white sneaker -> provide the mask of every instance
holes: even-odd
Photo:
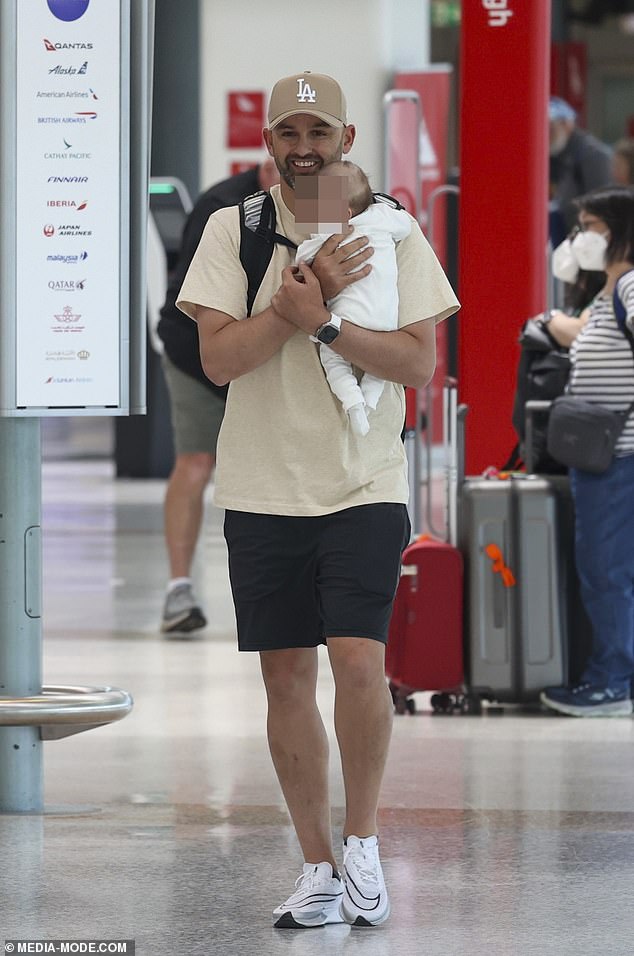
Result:
[[[171,589],[166,595],[161,626],[161,632],[169,634],[187,634],[191,631],[205,627],[207,622],[190,584],[184,583]]]
[[[275,909],[273,915],[279,917],[273,925],[278,928],[309,928],[322,926],[328,923],[342,923],[343,919],[339,912],[343,890],[341,879],[334,875],[331,863],[323,862],[318,864],[304,864],[302,873],[296,882],[296,890],[287,900]]]
[[[390,916],[390,906],[378,852],[378,839],[375,835],[362,839],[350,834],[344,843],[342,876],[344,887],[341,909],[344,920],[351,925],[361,927],[378,925],[384,922]]]

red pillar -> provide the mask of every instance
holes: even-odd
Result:
[[[460,157],[460,263],[459,364],[460,400],[470,406],[467,422],[466,473],[477,474],[489,465],[501,466],[516,442],[511,419],[518,355],[517,337],[525,319],[546,308],[546,273],[548,137],[547,107],[549,87],[551,0],[466,0],[462,6],[461,104]]]

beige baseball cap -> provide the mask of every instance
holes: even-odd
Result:
[[[337,81],[328,75],[304,71],[304,72],[280,79],[274,86],[270,98],[268,113],[269,128],[273,128],[284,120],[293,115],[304,113],[315,116],[332,126],[343,127],[347,126],[345,97]]]

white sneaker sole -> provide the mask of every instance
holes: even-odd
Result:
[[[292,909],[281,914],[274,924],[274,928],[289,929],[318,928],[330,924],[339,924],[345,922],[341,914],[340,905],[338,904],[329,912],[323,912],[314,917],[308,917],[296,911],[294,916]]]
[[[618,701],[611,703],[602,704],[591,707],[578,707],[574,705],[570,705],[552,700],[542,693],[540,697],[541,702],[549,708],[565,715],[580,717],[619,717],[631,716],[633,712],[633,704],[632,700]]]

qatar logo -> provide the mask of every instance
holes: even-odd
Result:
[[[51,224],[46,224],[43,229],[43,232],[46,237],[52,237],[55,233],[55,227]]]
[[[71,22],[79,19],[85,14],[88,8],[90,0],[47,0],[48,7],[51,12],[56,18],[65,22]]]

